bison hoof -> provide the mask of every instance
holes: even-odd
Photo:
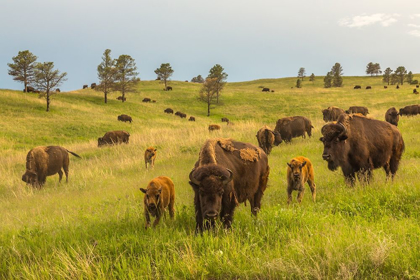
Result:
[[[253,208],[253,213],[256,214],[260,211],[260,208],[256,207]]]

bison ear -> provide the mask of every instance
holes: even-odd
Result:
[[[198,188],[200,184],[200,182],[195,178],[194,178],[193,174],[195,170],[195,168],[190,172],[189,177],[190,180],[189,183],[194,189],[198,189]]]
[[[304,167],[305,166],[307,162],[305,161],[304,161],[301,166],[302,167]]]
[[[291,164],[289,163],[286,164],[291,168],[292,168]]]
[[[144,193],[145,193],[147,192],[148,191],[142,188],[140,188],[140,191]]]

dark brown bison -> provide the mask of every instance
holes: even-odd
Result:
[[[164,113],[171,114],[173,114],[173,109],[169,108],[168,108],[164,110]]]
[[[88,88],[88,85],[83,85],[83,89],[84,89]]]
[[[196,121],[194,116],[190,116],[189,120],[187,121],[194,121],[195,122]]]
[[[225,117],[221,118],[222,123],[223,122],[227,122],[228,124],[229,120],[229,119]]]
[[[95,89],[97,85],[95,84],[97,83],[92,83],[91,85],[91,89]]]
[[[399,116],[398,112],[395,107],[392,107],[387,110],[385,114],[385,120],[389,123],[394,124],[392,125],[398,126]]]
[[[153,100],[150,102],[155,103],[156,103],[156,100]]]
[[[268,92],[271,90],[268,88],[264,88],[263,87],[262,92]]]
[[[371,89],[371,86],[366,86],[366,89]]]
[[[40,146],[34,148],[28,152],[26,159],[26,171],[22,177],[22,181],[26,182],[34,187],[42,187],[46,181],[46,177],[52,175],[59,174],[59,182],[61,182],[63,174],[62,168],[66,176],[66,182],[68,182],[69,162],[69,158],[68,153],[80,158],[80,156],[60,146]]]
[[[58,93],[60,93],[61,92],[59,88],[58,87],[55,91]]]
[[[416,88],[419,88],[419,85],[416,85]]]
[[[179,111],[178,111],[174,114],[177,116],[179,116],[183,113]]]
[[[167,86],[166,88],[166,92],[167,91],[171,90],[172,92],[172,87],[171,86]]]
[[[301,116],[294,116],[292,117],[288,117],[277,120],[276,126],[274,130],[280,133],[282,139],[286,142],[291,142],[292,138],[300,137],[306,138],[305,132],[311,138],[311,132],[313,127],[310,120],[305,117]]]
[[[122,114],[123,115],[119,115],[117,119],[119,120],[117,121],[130,122],[131,124],[132,120],[132,117],[128,115]]]
[[[221,129],[220,125],[214,124],[210,124],[212,125],[209,125],[208,129],[209,131],[220,130]]]
[[[144,157],[146,169],[148,169],[147,165],[149,164],[149,167],[152,166],[150,167],[154,168],[154,164],[157,154],[157,148],[151,147],[149,147],[145,150]]]
[[[264,126],[257,132],[256,136],[259,144],[259,147],[268,155],[269,155],[271,151],[273,146],[278,146],[282,141],[281,134],[277,131],[275,131],[271,130],[268,126]]]
[[[398,169],[399,162],[404,150],[404,141],[397,127],[386,122],[367,118],[363,116],[353,115],[341,115],[337,122],[326,124],[321,131],[323,137],[320,138],[324,145],[324,150],[322,156],[328,163],[328,168],[333,171],[340,167],[341,168],[347,183],[353,185],[357,174],[359,181],[368,183],[371,177],[372,170],[383,167],[388,177],[391,175],[393,178]]]
[[[354,89],[361,89],[361,86],[360,85],[356,85],[355,84]]]
[[[385,86],[384,85],[384,89],[387,89],[389,87]]]
[[[363,106],[350,106],[352,107],[348,107],[350,108],[344,112],[348,114],[353,114],[357,113],[361,114],[365,116],[368,114],[369,114],[368,108]]]
[[[288,184],[287,189],[288,198],[287,202],[289,205],[292,200],[292,190],[298,191],[297,199],[300,204],[302,201],[305,189],[304,185],[307,182],[311,190],[313,200],[315,203],[316,197],[316,186],[314,182],[314,172],[312,164],[310,160],[302,156],[294,158],[288,163],[287,172],[287,180]]]
[[[340,115],[345,113],[343,109],[337,107],[331,106],[333,107],[329,107],[326,109],[322,110],[323,116],[323,120],[326,122],[332,121],[336,121]]]
[[[402,115],[411,116],[419,114],[420,110],[420,105],[409,105],[399,109],[399,115],[404,116]]]
[[[186,114],[181,112],[179,116],[181,117],[179,118],[185,118],[188,116]]]
[[[416,87],[415,89],[414,87],[413,92],[414,94],[418,94]]]
[[[105,133],[106,134],[102,137],[98,138],[98,147],[100,147],[104,145],[111,145],[124,143],[128,144],[130,135],[128,132],[124,131],[112,131]]]
[[[272,90],[270,91],[273,93],[276,91]]]
[[[160,219],[167,209],[169,209],[169,214],[172,219],[174,218],[174,211],[175,193],[174,184],[172,180],[168,177],[164,176],[160,176],[151,180],[148,184],[147,189],[139,188],[144,194],[144,211],[146,222],[146,228],[150,227],[150,215],[156,218],[153,224],[153,227],[157,226],[160,220]]]
[[[126,97],[119,96],[115,99],[119,100],[126,101]]]
[[[238,204],[248,201],[250,202],[252,214],[256,216],[261,207],[261,199],[266,188],[269,174],[269,169],[267,156],[260,148],[248,143],[238,142],[231,139],[218,138],[207,140],[200,151],[199,158],[189,176],[190,182],[195,194],[194,200],[196,224],[196,230],[200,232],[206,229],[213,227],[218,215],[226,228],[230,228],[233,221],[234,210]]]
[[[396,89],[399,89],[400,88],[398,84],[396,87]]]
[[[28,86],[26,87],[27,91],[26,92],[30,93],[31,92],[35,92],[35,90],[32,86]],[[23,92],[25,92],[25,89],[23,89]]]
[[[151,99],[149,98],[145,98],[141,101],[144,102],[151,102]]]

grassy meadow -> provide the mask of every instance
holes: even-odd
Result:
[[[323,89],[323,80],[319,76],[315,82],[304,81],[302,89],[290,88],[296,84],[296,78],[269,79],[227,84],[221,96],[219,105],[213,105],[208,118],[206,104],[198,100],[199,84],[171,81],[173,91],[165,92],[159,81],[141,81],[133,93],[128,93],[125,104],[117,100],[118,93],[110,93],[108,104],[104,104],[103,94],[90,89],[61,93],[53,95],[50,112],[46,112],[46,101],[33,94],[0,89],[0,279],[277,279],[281,278],[294,279],[420,279],[420,116],[400,118],[399,128],[404,138],[406,149],[394,182],[386,181],[384,170],[374,170],[374,181],[367,186],[348,187],[340,171],[330,172],[322,158],[323,145],[319,140],[323,123],[321,110],[329,106],[336,106],[346,109],[352,105],[368,106],[372,118],[383,120],[386,109],[420,103],[419,95],[412,94],[413,86],[403,84],[398,91],[394,86],[384,89],[380,77],[344,77],[344,88]],[[258,218],[252,217],[249,204],[236,208],[232,231],[218,230],[196,236],[192,189],[188,183],[188,176],[206,139],[214,137],[228,137],[258,145],[255,134],[263,124],[274,128],[277,118],[301,114],[311,119],[314,126],[313,138],[294,138],[291,144],[282,144],[274,148],[269,157],[270,177]],[[58,175],[48,177],[46,185],[40,190],[33,189],[21,181],[27,152],[32,148],[41,145],[60,145],[80,155],[81,159],[71,156],[69,182],[58,184]],[[146,230],[143,212],[143,195],[138,189],[161,174],[174,180],[176,193],[175,220],[163,219],[157,228]],[[299,155],[308,157],[314,166],[317,189],[317,202],[313,204],[308,185],[301,206],[296,201],[297,193],[293,193],[294,203],[287,207],[286,182],[286,162]],[[127,130],[131,135],[129,145],[97,148],[97,138],[111,130]],[[158,147],[155,169],[146,171],[143,158],[144,150],[149,146]],[[196,117],[196,123],[162,112],[168,107]],[[116,121],[120,113],[133,116],[133,124]],[[222,130],[209,133],[206,127],[213,123],[222,125]],[[270,87],[275,93],[262,93],[260,86]],[[144,97],[155,99],[157,103],[141,103]],[[233,124],[228,126],[219,120],[227,116]],[[352,90],[355,84],[363,85],[361,90]],[[365,90],[365,85],[371,85],[373,90]]]

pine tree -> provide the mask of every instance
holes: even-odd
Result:
[[[298,72],[298,78],[299,78],[303,81],[306,74],[305,69],[304,67],[301,67]]]
[[[18,81],[24,83],[24,92],[27,92],[27,87],[33,82],[34,78],[34,71],[36,63],[37,57],[27,50],[23,51],[19,51],[18,55],[12,58],[14,63],[10,63],[6,64],[9,66],[8,74],[14,77],[13,80]]]
[[[389,85],[391,81],[391,75],[393,71],[390,67],[389,67],[385,69],[383,76],[383,82],[387,83]]]
[[[167,90],[167,82],[170,77],[173,73],[175,71],[171,68],[170,63],[162,63],[161,66],[154,71],[157,75],[159,80],[163,81],[163,82],[165,86],[165,90]]]
[[[331,72],[333,77],[332,80],[332,85],[335,87],[341,87],[343,84],[342,73],[343,75],[343,70],[340,64],[341,63],[334,63],[336,64],[332,67]]]
[[[117,90],[121,92],[122,98],[122,103],[125,99],[125,93],[131,90],[136,81],[137,72],[135,72],[137,69],[135,61],[131,56],[127,55],[120,55],[115,64],[115,82],[116,80],[115,86]]]
[[[395,70],[394,74],[395,73],[398,78],[398,82],[402,85],[403,85],[405,78],[406,73],[407,75],[407,71],[404,66],[400,66]]]
[[[302,84],[301,79],[297,79],[296,86],[296,88],[301,88],[302,87],[301,82]]]
[[[228,76],[229,75],[222,71],[224,71],[224,69],[221,65],[217,64],[211,68],[209,72],[209,74],[207,78],[216,78],[216,103],[220,102],[219,101],[219,97],[220,93],[223,89],[226,83],[226,80]]]
[[[309,78],[309,81],[314,82],[315,80],[315,76],[313,72]]]
[[[413,79],[413,75],[412,71],[411,72],[410,70],[406,76],[405,80],[408,84],[412,84]]]
[[[212,102],[215,95],[216,93],[217,95],[218,83],[217,78],[206,78],[206,79],[201,90],[200,91],[200,99],[205,102],[207,103],[207,116],[210,116],[210,106]]]
[[[332,84],[332,80],[333,76],[332,77],[332,72],[328,72],[324,79],[324,88],[331,88]]]
[[[110,91],[111,93],[115,80],[116,70],[115,65],[116,61],[112,59],[110,54],[111,50],[110,49],[106,49],[102,57],[102,62],[98,65],[97,69],[98,73],[98,78],[100,82],[98,89],[99,89],[104,92],[104,102],[107,103],[107,96]]]

